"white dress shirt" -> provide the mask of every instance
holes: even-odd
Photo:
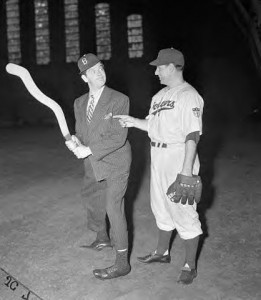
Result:
[[[90,93],[90,97],[92,96],[94,97],[94,101],[93,112],[94,112],[96,106],[102,93],[104,89],[104,85],[102,88],[97,91],[93,93]],[[91,101],[88,101],[87,110],[88,111],[89,106]]]

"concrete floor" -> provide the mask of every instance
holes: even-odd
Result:
[[[134,155],[129,187],[127,194],[127,204],[130,238],[132,245],[131,261],[132,269],[131,273],[124,277],[109,281],[100,281],[93,277],[92,272],[93,268],[110,266],[114,260],[114,252],[108,249],[98,253],[82,249],[80,245],[91,242],[94,238],[94,234],[86,229],[85,214],[81,201],[80,190],[83,171],[82,165],[67,149],[57,128],[39,128],[30,128],[0,129],[0,157],[1,161],[0,180],[0,300],[20,299],[69,300],[95,300],[106,299],[137,300],[141,299],[208,300],[256,300],[261,298],[260,281],[260,217],[260,206],[261,188],[259,179],[261,174],[260,139],[240,135],[234,133],[220,145],[219,151],[214,155],[212,150],[215,140],[202,139],[202,162],[202,176],[205,183],[209,183],[212,187],[205,187],[202,203],[199,207],[202,224],[205,232],[198,262],[198,277],[191,286],[184,287],[177,284],[176,280],[183,262],[184,252],[179,236],[175,238],[171,249],[172,263],[165,265],[143,265],[136,260],[137,256],[146,254],[154,249],[157,239],[157,230],[149,203],[149,155],[148,140],[145,133],[133,130],[129,133]]]

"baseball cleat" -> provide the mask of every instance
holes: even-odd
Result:
[[[152,263],[156,262],[161,263],[170,263],[171,259],[170,255],[169,254],[165,255],[161,254],[158,254],[154,252],[142,257],[137,257],[138,261],[142,262],[143,263]]]
[[[79,246],[82,248],[91,249],[96,251],[100,251],[104,249],[104,248],[108,248],[108,247],[112,248],[112,246],[110,240],[106,241],[103,241],[95,240],[92,244],[88,245]]]
[[[177,282],[181,284],[188,285],[192,283],[194,279],[195,277],[196,279],[197,273],[196,269],[192,269],[184,267],[181,272]]]

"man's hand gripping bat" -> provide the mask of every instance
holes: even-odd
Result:
[[[20,77],[28,91],[33,97],[43,104],[49,107],[54,113],[56,117],[61,131],[66,141],[72,141],[72,137],[69,131],[63,111],[59,104],[41,92],[34,82],[28,70],[25,68],[21,66],[12,63],[8,63],[6,66],[6,71],[11,74]],[[76,143],[74,147],[77,147]]]

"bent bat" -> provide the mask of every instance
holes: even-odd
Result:
[[[43,93],[41,91],[36,85],[27,69],[23,67],[13,63],[8,63],[6,66],[6,71],[10,74],[18,76],[23,82],[29,93],[36,99],[43,104],[49,107],[54,113],[57,119],[62,134],[67,141],[71,140],[71,135],[69,131],[63,111],[59,104],[47,96]]]

